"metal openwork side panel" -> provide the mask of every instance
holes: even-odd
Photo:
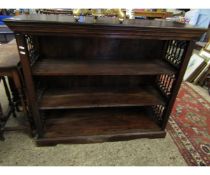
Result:
[[[183,60],[184,60],[188,46],[188,41],[170,40],[168,41],[166,41],[165,46],[163,57],[163,61],[165,61],[170,65],[176,69],[175,73],[171,74],[166,74],[158,75],[156,80],[156,84],[158,88],[166,100],[166,105],[161,105],[153,106],[153,112],[155,116],[155,119],[160,123],[162,123],[163,118],[169,116],[165,116],[166,110],[168,107],[169,101],[170,101],[173,94],[175,83],[176,85],[176,80],[178,79],[180,70],[181,70]]]
[[[162,119],[163,115],[163,114],[165,110],[165,106],[163,105],[157,105],[152,107],[152,111],[154,116],[154,118],[158,124],[161,124],[162,122],[163,117]]]
[[[175,81],[175,74],[164,74],[157,76],[157,78],[156,83],[158,88],[167,101],[169,100],[171,95],[173,86]],[[165,105],[156,105],[158,106],[153,106],[153,112],[155,116],[155,119],[159,122],[157,123],[161,123],[162,119],[163,119],[164,109],[165,111],[166,107]]]
[[[180,68],[181,63],[184,58],[186,50],[188,43],[187,41],[171,40],[166,42],[166,51],[164,59],[167,61],[173,66],[177,68]]]
[[[35,63],[39,56],[39,49],[37,48],[38,44],[35,42],[37,42],[37,38],[34,36],[29,35],[25,35],[26,42],[29,55],[30,59],[30,64],[33,65]]]
[[[160,90],[165,97],[168,98],[170,97],[174,83],[176,78],[175,74],[169,74],[171,75],[165,74],[161,75],[159,75],[157,79],[157,84]]]

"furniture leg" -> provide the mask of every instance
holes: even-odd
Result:
[[[9,88],[6,81],[5,77],[2,78],[5,89],[6,95],[9,102],[9,106],[11,109],[13,116],[16,117],[15,108],[15,106],[12,100],[10,93]]]
[[[3,131],[3,121],[4,117],[3,116],[3,112],[2,107],[0,102],[0,140],[4,140]]]
[[[5,43],[7,43],[7,35],[6,34],[2,35],[4,36]]]
[[[15,73],[12,73],[12,77],[8,77],[8,81],[11,93],[11,95],[12,101],[15,106],[17,111],[19,111],[18,106],[19,106],[21,102],[20,103],[20,98],[19,94],[20,96],[18,89],[18,88],[15,82],[14,76],[13,74]]]
[[[32,77],[32,74],[30,66],[29,53],[27,48],[27,44],[25,38],[23,34],[17,34],[16,32],[15,38],[16,36],[16,41],[18,46],[19,54],[23,70],[24,77],[24,81],[26,85],[26,91],[28,99],[30,111],[33,117],[34,121],[36,125],[37,135],[38,137],[42,137],[43,135],[43,125],[39,112],[38,105],[36,99],[35,89]]]

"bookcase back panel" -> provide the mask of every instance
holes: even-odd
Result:
[[[100,38],[95,38],[81,37],[73,38],[75,37],[47,36],[39,36],[38,38],[40,50],[40,56],[47,58],[65,58],[88,59],[153,59],[161,57],[161,52],[163,47],[164,41],[160,40],[147,40],[132,39]]]
[[[89,88],[93,87],[100,88],[104,87],[105,88],[117,88],[121,89],[125,88],[138,87],[141,85],[154,85],[156,77],[157,76],[150,75],[152,76],[79,76],[53,77],[49,77],[35,78],[35,82],[43,87],[66,88],[79,88],[83,87],[88,89]]]

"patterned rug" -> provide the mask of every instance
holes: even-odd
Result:
[[[183,83],[181,87],[173,109],[167,128],[168,131],[188,165],[194,166],[198,165],[199,166],[210,166],[210,103],[206,101],[203,97],[193,90],[190,86],[185,83]]]

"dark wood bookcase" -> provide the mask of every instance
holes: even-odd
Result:
[[[79,22],[75,22],[73,16],[55,15],[28,15],[6,19],[5,22],[15,33],[22,66],[27,93],[28,108],[33,119],[37,135],[36,141],[37,145],[55,145],[59,143],[88,143],[124,140],[140,138],[158,138],[165,137],[165,128],[178,91],[195,42],[206,30],[173,22],[149,20],[124,20],[122,24],[117,19],[104,17],[96,19],[92,17],[81,17]]]

